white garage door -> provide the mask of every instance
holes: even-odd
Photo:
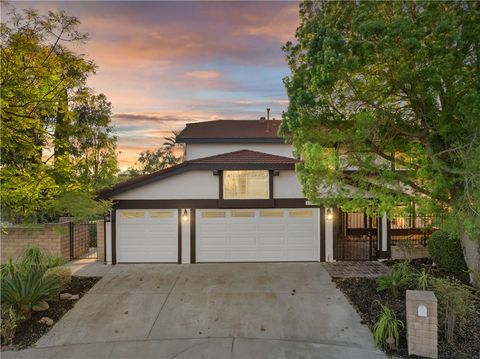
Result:
[[[117,217],[116,241],[117,251],[117,262],[178,262],[178,213],[176,209],[156,209],[154,210],[117,210]]]
[[[213,209],[197,210],[196,217],[196,249],[198,262],[243,262],[266,261],[319,261],[319,209],[301,208],[299,209],[243,209],[221,210]]]

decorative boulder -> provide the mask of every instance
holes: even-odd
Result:
[[[32,311],[39,312],[44,311],[48,309],[49,309],[49,304],[45,301],[41,301],[36,304],[37,305],[32,306]]]
[[[52,326],[54,323],[53,319],[52,319],[48,317],[43,317],[37,322],[43,324],[44,324],[48,326]]]
[[[72,296],[72,294],[68,293],[61,293],[60,295],[60,299],[62,300],[66,300],[71,298]]]

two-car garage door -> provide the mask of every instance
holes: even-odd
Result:
[[[196,262],[244,262],[267,261],[319,261],[319,210],[313,208],[281,209],[197,209],[195,221]],[[179,229],[178,209],[160,209],[140,210],[118,210],[116,218],[116,253],[118,262],[169,262],[174,263],[178,261]],[[189,226],[189,223],[184,223],[182,227]]]
[[[319,261],[319,209],[304,208],[296,209],[276,209],[263,209],[197,210],[196,224],[197,262],[244,262],[267,261]]]

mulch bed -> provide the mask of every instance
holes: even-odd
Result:
[[[50,306],[48,310],[41,312],[32,312],[31,317],[18,325],[13,343],[13,346],[2,346],[2,350],[17,350],[24,349],[32,345],[41,337],[49,331],[52,327],[45,324],[37,323],[43,317],[51,318],[56,323],[66,313],[73,308],[77,300],[57,300],[55,301],[48,301]],[[77,277],[73,276],[70,284],[61,292],[73,294],[79,294],[80,298],[97,282],[99,281],[100,277]]]
[[[380,313],[380,306],[378,302],[385,304],[393,310],[396,314],[397,318],[406,324],[405,290],[400,292],[398,298],[394,298],[389,291],[377,292],[376,287],[376,279],[372,278],[350,278],[340,279],[334,279],[337,286],[346,296],[362,318],[362,323],[366,324],[372,331],[376,316]],[[452,343],[445,342],[442,332],[442,323],[439,323],[439,358],[453,359],[479,358],[480,348],[480,307],[476,316],[469,319],[468,327],[455,333],[455,337]],[[418,356],[409,356],[405,331],[400,338],[399,350],[395,352],[391,352],[387,351],[387,353],[398,357],[411,358],[418,358]],[[442,277],[446,274],[431,267],[431,260],[427,259],[412,260],[412,265],[418,269],[425,268],[431,270],[432,275]],[[460,275],[455,276],[464,282],[468,283],[468,276]],[[389,261],[387,265],[392,266],[396,261]]]

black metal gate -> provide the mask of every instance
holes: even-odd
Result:
[[[70,259],[78,259],[82,258],[95,259],[97,258],[97,225],[95,221],[87,221],[85,222],[70,222]]]
[[[339,218],[338,235],[336,243],[336,259],[348,261],[367,260],[375,260],[377,257],[377,218],[368,216],[367,214],[359,212],[345,212],[339,211]]]

